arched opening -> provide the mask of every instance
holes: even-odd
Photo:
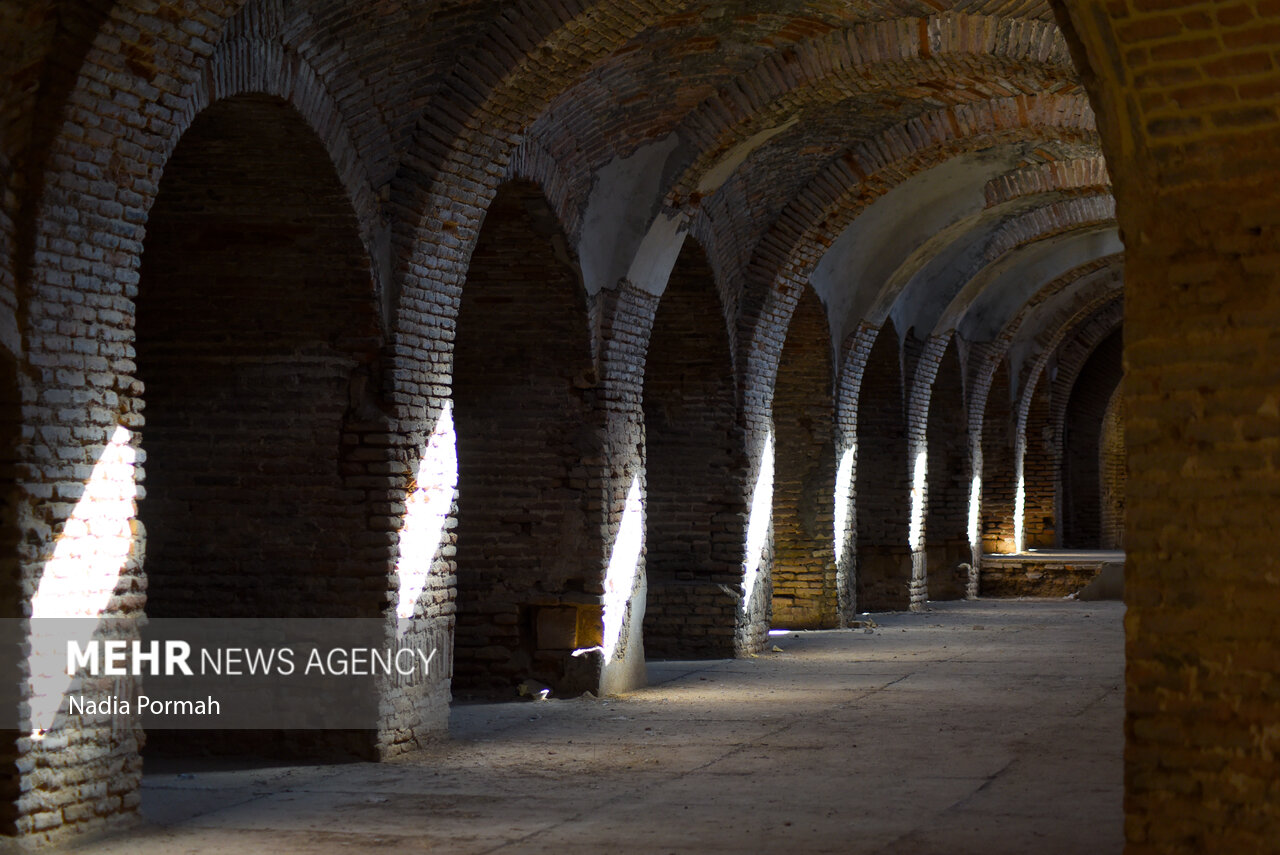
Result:
[[[1119,386],[1123,370],[1122,361],[1123,340],[1122,329],[1118,329],[1098,344],[1080,371],[1068,400],[1064,421],[1063,437],[1062,488],[1063,546],[1071,548],[1097,549],[1102,546],[1102,482],[1099,464],[1103,448],[1102,438],[1105,416]]]
[[[1057,444],[1061,439],[1053,426],[1053,414],[1054,384],[1049,371],[1041,371],[1030,399],[1025,422],[1022,475],[1023,493],[1023,549],[1051,548],[1059,544],[1057,525],[1060,485],[1059,481],[1061,450]]]
[[[1016,550],[1014,519],[1017,488],[1013,416],[1008,361],[1002,360],[996,369],[989,388],[983,417],[981,441],[983,466],[980,506],[980,517],[982,552],[986,554],[1013,554]]]
[[[925,522],[928,592],[929,600],[964,599],[969,585],[969,565],[972,560],[968,532],[969,505],[972,489],[966,409],[964,405],[963,374],[956,340],[954,336],[945,350],[933,383],[930,399],[927,428],[928,464],[927,507]]]
[[[815,291],[807,287],[791,318],[777,372],[772,408],[775,437],[775,468],[772,517],[773,532],[772,601],[774,626],[798,629],[832,628],[839,623],[834,544],[834,499],[836,465],[832,356],[830,332],[825,310]]]
[[[584,294],[555,216],[536,184],[515,181],[501,188],[488,210],[469,267],[458,316],[453,382],[458,453],[457,604],[453,687],[457,697],[515,697],[518,684],[529,678],[550,686],[560,695],[598,688],[592,656],[573,657],[573,650],[600,644],[603,527],[591,461],[600,459],[595,385]]]
[[[857,516],[857,602],[860,611],[906,610],[911,605],[912,555],[909,527],[911,508],[907,437],[899,335],[890,320],[880,330],[866,362],[859,391],[858,406]]]
[[[648,586],[644,625],[646,655],[661,658],[713,658],[733,655],[737,600],[724,593],[740,584],[745,513],[744,457],[736,416],[735,385],[724,318],[713,275],[700,245],[687,238],[657,309],[646,357],[643,402],[646,436],[646,566]]]
[[[20,628],[17,619],[23,614],[23,592],[20,577],[19,550],[20,541],[17,514],[19,498],[18,474],[19,444],[21,437],[21,399],[17,376],[17,364],[7,350],[0,348],[0,617],[8,628],[0,639],[4,649],[0,659],[0,701],[6,710],[17,710],[23,681]],[[15,834],[21,785],[18,763],[18,740],[22,734],[17,730],[0,729],[0,838]]]
[[[385,608],[391,550],[370,536],[368,500],[389,488],[384,448],[364,448],[350,429],[360,393],[375,380],[380,334],[370,268],[354,213],[321,141],[293,108],[277,98],[254,95],[219,101],[196,118],[168,162],[148,223],[137,298],[136,339],[138,375],[144,385],[145,496],[138,509],[146,534],[147,613],[150,618],[376,618]],[[317,731],[289,733],[157,731],[148,735],[148,755],[199,751],[308,754],[320,745],[366,754],[372,750],[371,734]]]

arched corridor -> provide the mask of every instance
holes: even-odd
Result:
[[[640,816],[702,815],[765,850],[788,848],[768,806],[774,790],[813,849],[876,840],[883,851],[990,846],[1000,814],[968,809],[1014,783],[1063,787],[1021,816],[1052,831],[1016,851],[1083,851],[1066,817],[1091,791],[1088,770],[1041,742],[1062,765],[1026,779],[964,765],[971,721],[1014,743],[1037,703],[1085,716],[1067,629],[1037,666],[1034,621],[968,659],[956,652],[1010,615],[1043,606],[1086,635],[1093,597],[1124,598],[1125,645],[1094,664],[1123,674],[1124,711],[1098,740],[1125,780],[1102,798],[1131,855],[1271,852],[1280,833],[1276,777],[1275,573],[1277,389],[1280,9],[1266,2],[1203,4],[1042,0],[835,3],[816,0],[560,0],[346,3],[339,0],[0,1],[0,549],[8,656],[0,656],[0,841],[25,849],[81,845],[132,827],[165,753],[182,765],[211,750],[313,763],[337,747],[379,764],[367,780],[395,789],[399,763],[465,787],[418,790],[394,841],[465,844],[475,801],[514,791],[551,799],[551,826],[516,818],[501,840],[512,847]],[[684,719],[673,768],[700,772],[671,791],[638,746],[663,734],[662,694],[636,704],[629,760],[609,755],[609,719],[574,719],[576,748],[502,725],[487,752],[450,754],[450,722],[528,720],[540,698],[589,709],[677,673],[720,711]],[[274,636],[267,653],[308,666],[259,694],[194,648],[190,660],[222,682],[172,730],[141,699],[180,704],[164,690],[183,649],[129,647],[163,620],[244,620]],[[761,715],[777,694],[794,704],[771,749],[813,754],[825,777],[770,780],[733,703]],[[186,848],[262,848],[283,816],[289,772],[243,802],[231,842],[190,836]],[[595,801],[589,777],[546,781],[536,764],[507,766],[496,746],[596,757],[610,796]],[[831,700],[873,665],[887,629],[933,641],[888,653],[903,684]],[[920,816],[845,812],[849,792],[960,804]],[[868,774],[853,744],[915,763],[905,786]],[[225,717],[215,697],[282,701],[300,716]],[[951,693],[982,655],[1002,665],[973,704]],[[306,683],[323,645],[356,696]],[[288,846],[378,846],[360,830],[352,834]],[[364,820],[341,798],[321,823]],[[657,801],[626,808],[632,774]],[[581,847],[625,849],[620,839],[582,836]],[[475,761],[478,777],[453,778],[455,760]],[[939,690],[903,694],[925,672]],[[316,641],[284,619],[315,620]],[[1095,607],[1119,632],[1118,604]],[[707,793],[738,809],[727,821]]]

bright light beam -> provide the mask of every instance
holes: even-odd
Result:
[[[62,698],[71,682],[65,673],[64,646],[69,639],[42,635],[35,621],[52,618],[83,618],[58,625],[61,633],[74,626],[79,645],[85,646],[96,630],[96,621],[107,607],[132,550],[136,492],[135,475],[136,450],[131,446],[132,432],[123,426],[117,426],[91,473],[83,494],[65,523],[32,600],[33,632],[29,662],[32,735],[37,738],[52,726]]]
[[[425,587],[444,534],[444,526],[452,505],[458,479],[455,426],[453,421],[451,400],[446,402],[420,462],[413,489],[406,502],[406,511],[400,537],[397,570],[399,585],[396,611],[398,637],[405,634],[415,613],[418,601]]]
[[[761,458],[758,478],[753,492],[748,524],[746,546],[746,557],[743,590],[743,609],[749,608],[761,565],[769,531],[772,511],[774,482],[774,439],[772,429],[767,435]]]
[[[850,513],[850,501],[849,497],[852,485],[853,469],[856,456],[856,443],[843,453],[839,462],[836,476],[834,514],[834,551],[837,564],[842,560],[846,541],[846,529],[849,523]]]
[[[981,496],[982,480],[980,474],[975,474],[972,480],[968,514],[968,530],[969,544],[974,545],[978,544],[980,533],[979,529],[980,525]]]
[[[631,485],[625,502],[623,516],[612,551],[605,578],[603,602],[603,637],[602,652],[606,666],[612,661],[620,641],[628,604],[634,591],[643,541],[643,508],[640,480],[636,475]]]
[[[914,463],[911,493],[911,514],[908,545],[912,551],[917,551],[923,548],[923,544],[925,521],[925,504],[927,480],[927,469],[928,459],[927,450],[923,449],[918,452]]]

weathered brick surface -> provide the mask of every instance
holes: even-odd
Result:
[[[1273,4],[1087,2],[1060,9],[1073,26],[1077,58],[1097,105],[1127,247],[1125,312],[1126,426],[1130,473],[1126,530],[1127,671],[1126,830],[1130,855],[1206,851],[1273,852],[1280,835],[1280,802],[1275,791],[1276,606],[1280,590],[1273,564],[1278,486],[1271,463],[1276,443],[1273,331],[1279,317],[1274,300],[1279,245],[1274,225],[1277,135],[1272,58],[1280,12]]]
[[[832,352],[827,315],[815,292],[807,289],[790,321],[775,383],[772,412],[776,446],[773,503],[773,624],[796,629],[827,628],[838,625],[838,598],[833,540],[835,467]]]
[[[980,443],[982,477],[980,523],[982,553],[1005,554],[1015,552],[1014,517],[1017,483],[1015,460],[1015,429],[1009,384],[1009,371],[1007,362],[1002,360],[991,374],[987,393],[983,396],[986,404],[981,424]]]

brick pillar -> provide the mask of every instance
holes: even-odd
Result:
[[[832,357],[827,314],[815,292],[807,287],[792,316],[779,365],[773,397],[773,421],[776,444],[776,469],[773,499],[773,624],[779,627],[805,629],[829,628],[838,625],[837,571],[833,546],[834,496],[836,468]]]
[[[599,480],[604,519],[600,559],[601,596],[600,651],[588,654],[600,660],[600,676],[596,694],[610,694],[634,689],[646,684],[645,662],[648,644],[645,628],[649,588],[645,543],[653,509],[646,491],[646,444],[644,398],[646,361],[645,356],[660,299],[624,280],[616,288],[603,290],[592,298],[592,312],[597,319],[600,378],[596,403],[603,410],[604,426],[603,454]],[[726,634],[732,638],[733,618],[729,615]],[[581,648],[595,638],[578,638]]]
[[[863,611],[905,610],[912,605],[913,551],[909,542],[910,492],[907,431],[899,338],[890,320],[881,328],[869,355],[859,391],[858,411],[857,534],[859,609]]]
[[[835,519],[838,609],[840,624],[845,625],[855,619],[860,607],[857,579],[857,549],[858,504],[856,494],[858,459],[858,434],[859,392],[869,356],[877,338],[878,329],[865,323],[846,338],[842,348],[836,398],[836,462],[837,499]]]
[[[726,324],[711,270],[697,241],[687,239],[660,299],[643,367],[646,465],[647,559],[648,594],[644,627],[646,652],[665,659],[733,656],[738,601],[725,591],[740,584],[746,521],[744,470],[746,457],[737,420],[736,392]]]
[[[1280,420],[1275,371],[1280,310],[1280,231],[1276,227],[1280,138],[1274,49],[1280,30],[1280,10],[1274,3],[1238,4],[1085,2],[1056,4],[1097,111],[1126,245],[1125,348],[1126,437],[1130,472],[1126,529],[1126,829],[1128,854],[1216,852],[1273,853],[1280,838],[1280,799],[1276,799],[1276,699],[1280,694],[1279,577],[1274,534],[1280,527],[1280,478],[1274,465]]]

